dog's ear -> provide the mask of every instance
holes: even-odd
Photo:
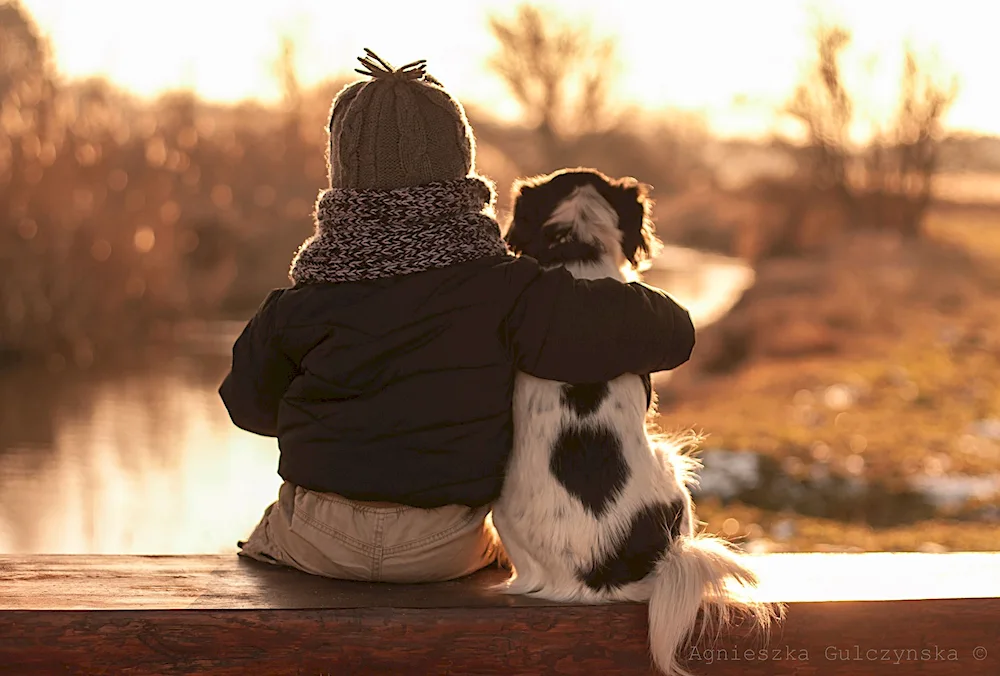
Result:
[[[547,215],[540,212],[542,208],[538,185],[536,179],[517,179],[512,186],[512,214],[511,221],[505,236],[505,240],[512,251],[518,254],[526,253],[532,255],[545,248],[545,243],[543,239],[543,225],[547,219]]]
[[[640,183],[633,178],[627,177],[612,183],[612,189],[609,194],[609,200],[619,216],[619,228],[622,233],[622,250],[625,257],[633,266],[637,266],[642,262],[651,258],[659,253],[661,243],[655,235],[650,215],[653,201],[649,196],[650,186]]]

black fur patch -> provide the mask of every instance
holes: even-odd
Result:
[[[583,417],[593,414],[598,410],[608,393],[607,384],[602,382],[589,384],[563,384],[561,398],[563,405],[574,411],[578,416]]]
[[[647,403],[646,409],[648,410],[652,404],[652,389],[651,376],[648,374],[646,374],[641,376],[646,395],[646,399]]]
[[[550,462],[551,472],[570,494],[578,498],[586,509],[596,517],[600,517],[617,498],[630,477],[631,471],[622,454],[621,442],[613,431],[605,427],[576,427],[563,429],[553,447]]]
[[[683,502],[677,501],[673,503],[657,503],[646,506],[633,516],[628,534],[622,543],[603,560],[595,562],[590,569],[579,571],[579,577],[587,586],[596,591],[607,591],[640,581],[653,572],[657,563],[665,554],[673,541],[679,537],[684,510]]]

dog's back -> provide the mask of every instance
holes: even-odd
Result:
[[[651,645],[655,662],[667,673],[683,673],[674,659],[678,646],[692,632],[699,609],[704,606],[716,619],[724,620],[735,606],[747,609],[763,625],[770,616],[767,609],[757,604],[741,604],[723,588],[727,578],[752,584],[753,578],[721,540],[694,536],[693,509],[689,490],[694,462],[686,453],[684,438],[651,437],[646,430],[652,396],[649,377],[627,374],[605,383],[570,384],[547,381],[520,373],[515,386],[513,410],[515,437],[502,495],[493,510],[493,520],[515,572],[502,589],[554,600],[595,603],[619,600],[650,601]],[[560,265],[581,278],[613,277],[625,283],[656,244],[648,219],[648,204],[643,189],[631,179],[613,181],[594,171],[581,170],[558,173],[518,186],[513,223],[506,238],[513,249],[553,266]]]
[[[692,531],[690,501],[672,462],[662,460],[652,453],[645,434],[646,390],[639,376],[626,375],[606,383],[575,385],[551,382],[520,374],[515,386],[514,403],[515,441],[504,490],[494,510],[494,521],[517,572],[509,586],[513,593],[529,593],[557,600],[599,601],[648,599],[649,590],[641,588],[676,536]]]

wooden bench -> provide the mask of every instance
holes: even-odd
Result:
[[[434,585],[396,586],[330,581],[229,556],[0,556],[0,673],[5,674],[370,674],[650,674],[645,605],[571,606],[497,595],[486,588],[503,577],[498,570],[486,571],[461,581]],[[987,554],[782,554],[754,557],[765,597],[788,602],[787,619],[765,646],[738,631],[690,648],[688,665],[695,673],[755,675],[805,674],[997,676],[1000,672],[1000,553]]]

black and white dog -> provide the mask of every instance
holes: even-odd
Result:
[[[769,625],[774,609],[746,597],[756,580],[735,551],[718,538],[695,534],[690,489],[697,463],[688,455],[693,439],[649,434],[648,413],[653,408],[649,376],[625,375],[606,383],[566,384],[519,374],[514,390],[514,446],[501,497],[493,508],[493,521],[514,573],[500,588],[505,592],[573,602],[649,601],[650,648],[655,664],[666,674],[685,674],[676,657],[683,643],[692,637],[700,610],[705,611],[702,626],[726,626],[740,610],[762,629]],[[531,256],[545,266],[564,266],[578,278],[637,279],[639,268],[659,244],[651,227],[646,189],[631,178],[611,180],[593,169],[565,170],[514,184],[514,215],[505,239],[513,251]]]

